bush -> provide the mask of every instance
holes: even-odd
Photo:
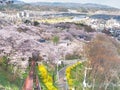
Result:
[[[91,28],[91,26],[85,25],[84,26],[84,30],[87,32],[95,32],[95,29]]]
[[[38,26],[39,24],[39,22],[35,21],[34,22],[34,26]]]
[[[67,56],[66,54],[66,60],[72,60],[81,58],[81,56],[73,54],[73,55],[68,54]]]
[[[53,39],[53,43],[56,44],[59,42],[59,36],[54,36]]]
[[[9,58],[8,60],[7,56],[4,56],[0,58],[0,64],[3,69],[7,70],[8,68]]]
[[[42,81],[48,90],[59,90],[54,86],[54,82],[52,77],[48,72],[48,71],[45,66],[41,64],[41,65],[38,66],[39,75],[42,80]]]

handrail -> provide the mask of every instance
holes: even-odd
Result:
[[[36,63],[38,60],[38,54],[36,53],[31,54],[33,55],[32,59],[31,57],[29,61],[30,70],[28,75],[24,82],[23,86],[21,90],[42,90],[40,84],[39,79],[37,74],[36,69],[37,64]]]

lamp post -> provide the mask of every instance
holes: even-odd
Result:
[[[58,66],[58,62],[57,65],[57,76],[59,82],[59,77]]]
[[[57,66],[57,77],[59,82],[59,69],[58,71],[60,61],[59,60],[59,59],[58,59]],[[58,57],[59,58],[59,48],[57,48],[57,59]]]
[[[87,70],[91,70],[93,68],[89,68],[85,67],[84,77],[83,84],[83,90],[85,90],[85,89],[87,86],[86,78],[87,74]]]

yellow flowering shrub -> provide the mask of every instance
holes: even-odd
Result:
[[[71,66],[67,67],[66,72],[66,77],[69,87],[70,90],[72,90],[73,86],[73,80],[71,76],[71,72],[77,65],[81,64],[81,62],[77,62],[77,63]]]
[[[42,77],[43,83],[44,83],[48,90],[59,90],[53,85],[53,81],[52,78],[49,74],[45,66],[41,64],[42,65],[38,65],[38,69],[40,73],[41,79]]]

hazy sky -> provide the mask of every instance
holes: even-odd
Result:
[[[107,5],[115,7],[120,8],[120,0],[22,0],[20,1],[29,2],[69,2],[82,3],[94,3]]]

